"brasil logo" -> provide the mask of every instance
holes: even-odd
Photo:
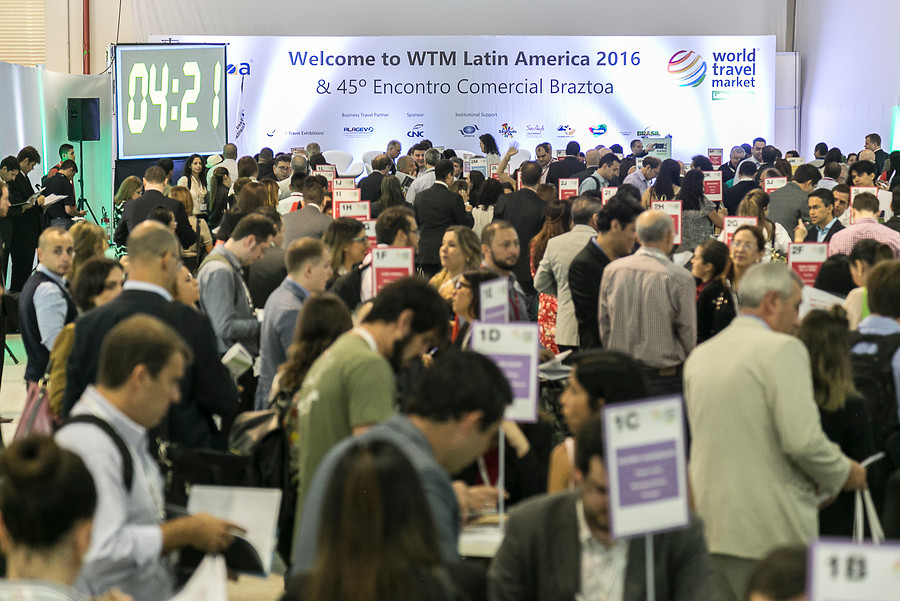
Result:
[[[671,57],[668,64],[668,71],[681,87],[697,87],[702,83],[705,78],[707,70],[706,63],[699,54],[693,51],[680,50]]]

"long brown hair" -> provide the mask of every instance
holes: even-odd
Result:
[[[312,363],[343,333],[352,328],[352,318],[346,306],[337,296],[327,293],[321,293],[306,300],[298,316],[293,339],[287,353],[288,359],[279,369],[279,388],[285,391],[295,391],[299,389]]]
[[[567,200],[562,200],[554,199],[547,203],[546,218],[541,230],[534,237],[531,241],[533,245],[532,254],[532,260],[535,267],[539,264],[545,252],[548,240],[556,236],[568,232],[571,228],[571,203]]]
[[[408,458],[392,443],[385,441],[354,442],[345,452],[335,467],[326,490],[320,524],[317,559],[303,599],[322,601],[399,601],[427,599],[429,589],[433,589],[441,559],[435,526],[418,476]]]
[[[853,382],[850,358],[850,344],[849,323],[846,312],[841,306],[837,305],[827,311],[819,309],[812,310],[804,317],[798,335],[809,351],[813,379],[814,397],[819,407],[828,412],[838,411],[844,407],[847,397],[857,394]]]

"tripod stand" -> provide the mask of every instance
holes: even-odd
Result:
[[[84,197],[83,168],[83,142],[79,139],[78,143],[79,145],[78,157],[79,163],[78,177],[79,185],[79,196],[76,207],[78,211],[84,211],[85,205],[91,217],[97,225],[101,222],[96,217],[92,209]]]

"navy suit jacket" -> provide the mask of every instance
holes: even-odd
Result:
[[[115,299],[84,314],[76,320],[74,341],[66,369],[66,387],[62,409],[63,417],[67,416],[87,386],[96,381],[100,349],[103,338],[120,321],[139,313],[156,317],[176,330],[184,339],[194,354],[194,360],[186,369],[181,385],[181,400],[172,405],[163,428],[168,429],[165,439],[191,447],[226,448],[227,432],[220,432],[213,421],[213,415],[221,416],[224,424],[230,424],[238,408],[238,395],[231,375],[219,358],[215,335],[208,317],[196,310],[178,302],[171,302],[154,292],[139,290],[125,290]]]
[[[129,200],[124,203],[123,213],[114,233],[114,241],[117,245],[124,246],[127,242],[127,238],[131,230],[147,218],[150,212],[158,206],[165,206],[173,211],[177,225],[175,234],[183,248],[190,248],[196,241],[196,234],[190,225],[183,205],[177,200],[164,196],[161,192],[154,190],[148,190],[140,197],[134,200]]]

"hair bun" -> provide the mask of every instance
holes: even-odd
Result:
[[[25,487],[50,480],[59,468],[60,462],[59,449],[48,436],[34,435],[21,441],[21,444],[9,447],[0,456],[0,474],[9,479],[12,484],[17,487]]]

